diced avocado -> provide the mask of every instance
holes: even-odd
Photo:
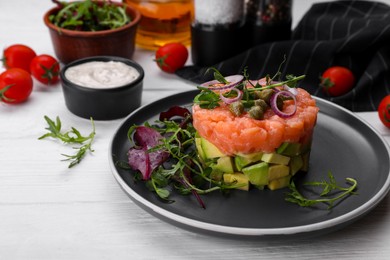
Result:
[[[277,148],[276,152],[279,154],[285,155],[288,156],[295,156],[300,154],[301,152],[301,144],[299,143],[294,143],[284,142],[281,146]]]
[[[199,156],[202,161],[206,160],[205,159],[205,157],[201,144],[201,138],[199,137],[195,137],[195,145]]]
[[[303,160],[301,155],[297,156],[291,157],[290,164],[290,175],[294,176],[302,167],[303,165]]]
[[[251,161],[244,157],[239,156],[235,156],[234,159],[235,166],[238,171],[241,171],[243,168],[251,163]]]
[[[204,138],[201,137],[201,144],[205,158],[214,158],[226,156],[226,155],[219,150],[216,146]]]
[[[285,142],[281,144],[276,150],[277,153],[280,154],[286,149],[289,144],[288,142]]]
[[[289,161],[290,161],[290,157],[285,156],[280,154],[274,153],[265,153],[264,155],[263,153],[261,160],[266,162],[275,164],[288,165]]]
[[[210,174],[210,178],[213,180],[217,181],[221,181],[223,177],[224,173],[224,172],[221,171],[216,169],[212,169],[211,173]]]
[[[232,160],[232,158],[228,156],[224,156],[217,159],[209,159],[206,163],[212,170],[210,174],[210,178],[218,181],[222,180],[222,177],[224,173],[233,173],[234,171]]]
[[[232,158],[228,156],[224,156],[219,158],[218,158],[217,162],[211,166],[214,169],[227,173],[233,173],[234,171],[232,160]]]
[[[237,189],[245,190],[248,191],[249,189],[249,181],[247,176],[241,173],[225,173],[223,176],[224,183],[233,184],[237,186]]]
[[[256,186],[260,186],[267,185],[269,180],[268,176],[269,168],[268,163],[264,162],[261,162],[244,168],[243,167],[242,171],[248,178],[250,183]]]
[[[289,175],[284,177],[283,177],[270,181],[269,185],[268,186],[269,189],[272,190],[280,189],[288,186],[290,182],[291,176]]]
[[[270,182],[273,180],[278,179],[282,177],[288,176],[290,171],[290,169],[289,167],[284,165],[277,164],[275,165],[269,166],[268,173],[268,177]]]
[[[253,163],[260,161],[263,153],[259,152],[260,153],[242,154],[236,155],[234,158],[235,165],[238,171],[239,171],[243,170],[241,169]]]
[[[260,161],[262,157],[263,153],[261,152],[254,152],[256,153],[244,154],[239,154],[239,156],[247,158],[247,159],[252,161],[253,162]]]

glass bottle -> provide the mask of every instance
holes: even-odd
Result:
[[[137,28],[136,43],[140,47],[151,50],[155,50],[166,43],[173,42],[180,42],[185,45],[189,45],[191,41],[190,26],[193,16],[193,0],[123,0],[123,2],[139,10],[142,15],[141,20]]]
[[[191,25],[191,46],[192,60],[195,65],[202,66],[210,66],[235,55],[243,50],[242,31],[244,23],[244,0],[194,0],[194,20]]]

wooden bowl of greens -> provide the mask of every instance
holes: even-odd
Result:
[[[133,55],[135,47],[135,38],[137,27],[141,17],[140,12],[133,8],[122,3],[107,1],[93,1],[89,0],[73,2],[61,2],[57,0],[51,0],[58,5],[44,14],[44,23],[48,27],[56,56],[59,60],[65,64],[78,59],[87,57],[104,55],[115,56],[131,59]]]

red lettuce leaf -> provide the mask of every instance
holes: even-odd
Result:
[[[139,170],[142,175],[144,180],[149,180],[152,172],[156,168],[164,163],[169,157],[169,153],[163,150],[155,150],[151,152],[147,151],[152,148],[153,148],[161,143],[162,136],[157,130],[144,126],[138,126],[135,131],[133,138],[137,146],[130,148],[128,152],[128,162],[130,166],[133,170]]]

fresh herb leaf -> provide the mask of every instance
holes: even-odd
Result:
[[[108,1],[103,1],[99,3],[95,1],[89,0],[73,2],[64,2],[56,0],[51,0],[61,8],[59,12],[49,17],[50,21],[55,25],[61,28],[80,31],[99,31],[119,28],[130,22],[131,18],[127,14],[124,7],[116,5]]]
[[[149,180],[144,183],[150,190],[155,192],[158,197],[169,202],[173,202],[169,198],[174,187],[180,194],[193,194],[196,199],[202,208],[206,208],[200,196],[218,190],[223,191],[238,187],[237,184],[226,184],[221,181],[215,181],[210,178],[211,171],[210,167],[204,167],[197,154],[194,148],[196,131],[190,120],[184,128],[180,121],[172,120],[166,120],[162,121],[156,120],[154,125],[145,124],[160,132],[163,137],[160,144],[148,150],[149,153],[158,150],[162,150],[169,153],[169,160],[164,164],[159,166],[153,171]],[[133,144],[132,136],[133,127],[130,127],[128,136]],[[189,120],[190,114],[187,118],[183,118],[183,120]]]
[[[208,68],[205,73],[206,75],[211,69],[213,72],[214,79],[221,83],[226,84],[230,83],[225,79],[225,78],[216,68],[212,67],[210,68]]]
[[[218,103],[221,101],[220,97],[218,94],[211,90],[207,88],[202,87],[198,87],[198,89],[203,90],[195,97],[194,102],[194,103],[199,105],[202,108],[209,109],[213,109],[221,105]]]
[[[70,144],[79,144],[80,146],[74,148],[76,151],[76,153],[71,155],[61,154],[67,158],[63,161],[70,161],[69,168],[71,168],[80,163],[88,151],[93,152],[92,145],[96,132],[94,122],[92,118],[90,119],[91,121],[93,130],[88,136],[84,136],[75,128],[71,126],[71,130],[64,132],[61,131],[62,125],[60,118],[59,119],[58,115],[54,121],[45,115],[44,118],[49,126],[46,128],[49,132],[43,135],[38,138],[40,140],[50,137],[61,140],[63,143]]]
[[[252,85],[252,88],[243,88],[243,98],[241,101],[245,107],[249,107],[253,105],[254,99],[250,93],[267,89],[270,89],[283,86],[283,85],[287,85],[291,87],[296,87],[299,81],[305,78],[305,75],[295,76],[290,75],[284,81],[280,81],[275,83],[270,83],[265,86],[262,86],[258,84],[254,85],[249,80],[245,81]],[[213,109],[220,106],[221,99],[220,94],[215,93],[213,90],[200,86],[196,87],[201,91],[194,99],[194,103],[205,109]],[[223,95],[228,98],[231,92],[227,92]],[[273,81],[267,78],[267,82],[271,82]]]
[[[339,186],[330,170],[328,173],[328,181],[324,180],[323,181],[307,182],[303,184],[306,186],[317,187],[321,187],[322,191],[317,198],[306,198],[303,194],[299,192],[294,182],[291,182],[289,186],[290,191],[286,196],[285,200],[299,205],[305,207],[310,207],[320,203],[324,203],[328,205],[328,209],[330,209],[334,206],[336,202],[349,195],[354,194],[357,187],[357,181],[352,178],[348,178],[344,179],[351,185],[348,187]]]

